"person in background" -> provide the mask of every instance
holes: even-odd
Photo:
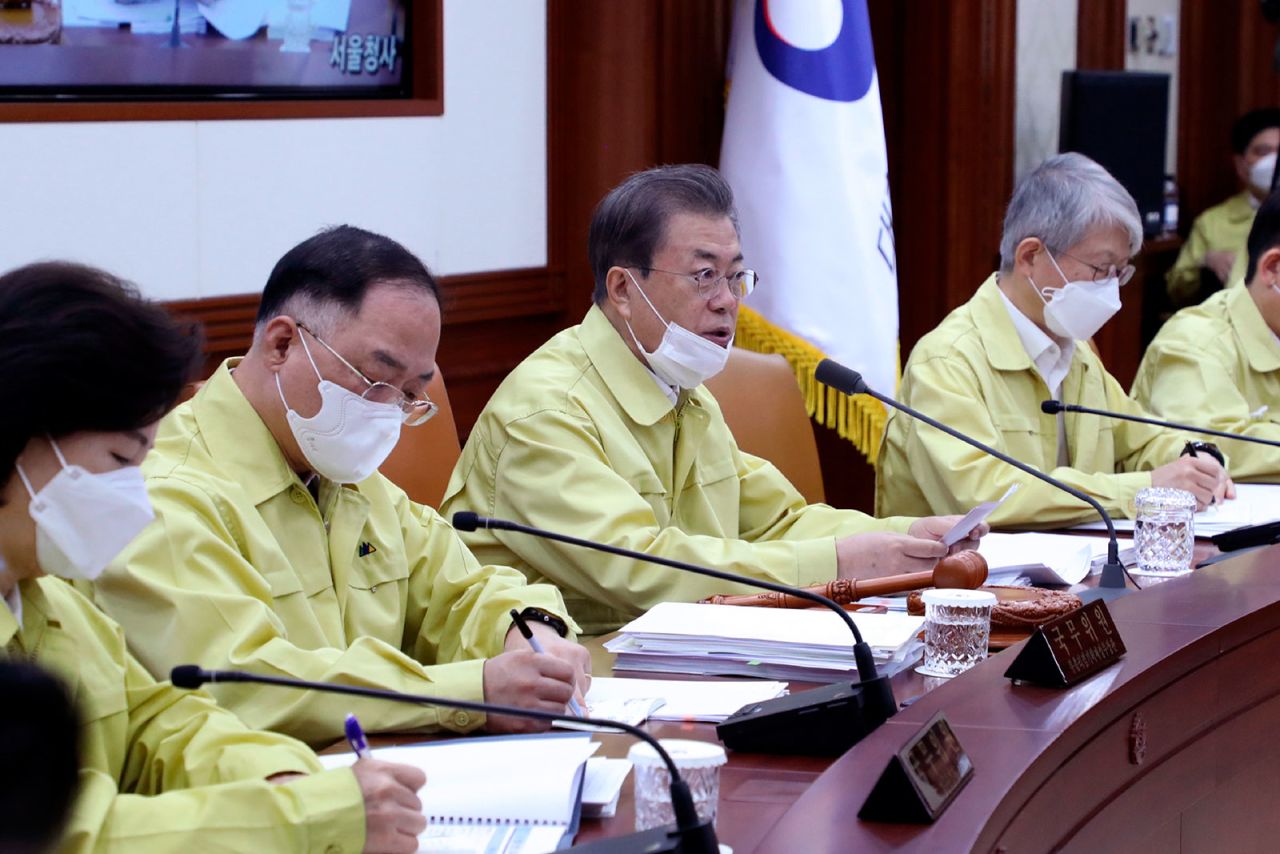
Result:
[[[1280,144],[1280,108],[1265,108],[1251,111],[1239,117],[1233,125],[1230,136],[1234,167],[1242,187],[1241,191],[1227,200],[1204,211],[1194,221],[1188,237],[1166,279],[1169,296],[1175,306],[1184,306],[1203,298],[1201,270],[1207,270],[1222,287],[1243,282],[1247,259],[1245,243],[1256,211],[1270,191]]]
[[[480,564],[436,511],[415,503],[377,471],[405,430],[425,421],[436,409],[424,392],[434,370],[442,318],[435,279],[418,258],[386,236],[338,225],[301,242],[277,262],[264,289],[252,346],[245,357],[226,361],[191,399],[166,416],[144,470],[157,518],[95,585],[95,600],[125,628],[136,656],[157,676],[186,661],[216,668],[244,668],[314,681],[352,684],[562,712],[576,690],[585,694],[591,662],[585,649],[566,637],[573,628],[557,589],[528,583],[511,568]],[[318,692],[282,693],[259,684],[214,685],[213,695],[253,727],[281,731],[319,746],[341,737],[344,715],[355,711],[367,731],[520,731],[547,726],[539,722]],[[546,654],[535,654],[508,615],[523,611]]]
[[[1133,399],[1161,418],[1280,442],[1280,312],[1280,192],[1271,194],[1259,209],[1249,234],[1246,286],[1215,293],[1200,305],[1183,309],[1164,324],[1144,354],[1132,390]],[[1275,480],[1280,474],[1280,454],[1273,448],[1251,442],[1223,442],[1231,457],[1233,475],[1239,480]]]
[[[3,659],[35,664],[63,680],[80,717],[77,795],[58,847],[67,851],[123,850],[133,852],[216,849],[246,851],[414,851],[425,822],[416,793],[426,778],[415,768],[371,760],[358,761],[353,769],[324,772],[310,748],[284,735],[253,731],[203,692],[182,691],[154,679],[129,653],[122,630],[67,582],[92,580],[153,517],[139,465],[151,447],[158,419],[177,400],[199,349],[199,336],[176,326],[162,309],[142,301],[131,287],[100,270],[57,262],[31,265],[0,276],[0,394],[7,404],[0,431],[0,645]],[[3,774],[33,786],[42,777],[35,769],[7,764]],[[42,771],[57,774],[66,745],[56,745],[41,758]],[[5,810],[0,835],[34,816]],[[0,695],[10,715],[18,697],[6,691]],[[22,735],[6,727],[7,741]]]
[[[0,767],[8,770],[0,778],[0,814],[6,818],[0,825],[0,850],[9,854],[35,854],[53,849],[63,829],[76,789],[79,772],[79,722],[71,699],[60,680],[40,667],[0,657],[0,696],[6,700],[0,707]]]
[[[1191,490],[1201,508],[1235,494],[1223,465],[1207,452],[1180,456],[1192,437],[1172,430],[1092,415],[1042,413],[1041,402],[1047,400],[1139,415],[1145,411],[1125,394],[1087,342],[1120,308],[1121,289],[1133,274],[1132,257],[1142,245],[1141,220],[1133,198],[1104,168],[1077,152],[1050,157],[1018,183],[1006,212],[1000,246],[1000,266],[971,297],[918,342],[907,360],[899,400],[1094,497],[1111,514],[1133,516],[1137,490],[1154,485]],[[877,513],[948,513],[999,497],[1014,483],[1020,488],[989,517],[992,526],[1055,527],[1096,519],[1092,506],[896,410],[890,414],[877,468]]]
[[[587,239],[595,281],[594,303],[581,324],[556,335],[515,369],[484,408],[467,442],[441,505],[446,513],[468,509],[623,547],[794,586],[929,570],[949,551],[940,541],[957,518],[874,518],[856,511],[809,504],[770,462],[740,451],[714,398],[701,383],[723,368],[732,344],[740,301],[756,284],[741,252],[731,189],[716,169],[697,164],[661,167],[635,174],[607,194],[594,213]],[[516,566],[532,580],[548,580],[561,587],[572,612],[587,633],[608,632],[662,601],[693,601],[719,593],[754,592],[750,588],[517,534],[483,530],[465,536],[480,558]],[[985,525],[952,549],[973,548]]]

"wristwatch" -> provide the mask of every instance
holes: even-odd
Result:
[[[520,612],[520,616],[527,622],[538,622],[546,624],[555,630],[562,638],[567,637],[568,631],[568,626],[563,620],[553,615],[534,607],[529,607]]]
[[[1215,459],[1224,467],[1226,466],[1225,458],[1223,454],[1216,444],[1208,442],[1198,441],[1187,442],[1180,456],[1195,456],[1201,452]]]

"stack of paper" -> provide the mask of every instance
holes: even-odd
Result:
[[[604,645],[617,656],[614,669],[644,672],[670,672],[703,675],[742,675],[787,681],[835,682],[857,674],[852,652],[854,637],[839,616],[826,610],[797,610],[664,602],[622,628],[618,637]],[[878,661],[900,660],[918,647],[913,642],[924,620],[901,613],[851,614]]]
[[[595,677],[586,698],[590,715],[597,717],[610,717],[606,711],[617,703],[628,705],[639,701],[653,710],[646,717],[654,720],[720,722],[744,706],[780,697],[787,693],[787,684],[777,681],[728,681],[668,680]]]
[[[1107,547],[1107,539],[1066,534],[1025,533],[1011,534],[990,533],[981,540],[978,551],[987,561],[989,568],[987,584],[1010,584],[1023,577],[1032,584],[1067,585],[1079,583],[1090,572],[1092,564],[1100,557],[1105,558]],[[1119,543],[1122,549],[1131,548],[1131,540],[1122,538]]]
[[[373,752],[376,759],[412,765],[424,771],[428,780],[419,793],[429,825],[419,839],[419,850],[508,854],[552,851],[567,843],[577,831],[587,758],[600,746],[583,733],[556,733],[538,736],[472,738],[379,749]],[[356,760],[352,753],[319,757],[326,768],[347,767]]]
[[[1209,537],[1235,528],[1280,520],[1280,484],[1236,484],[1237,498],[1195,514],[1194,527],[1196,537]],[[1134,520],[1115,518],[1113,522],[1117,531],[1134,531]],[[1078,529],[1093,530],[1105,530],[1105,523],[1099,520],[1077,526]]]

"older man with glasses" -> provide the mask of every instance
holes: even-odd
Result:
[[[135,655],[158,677],[181,663],[494,702],[558,712],[587,684],[590,662],[585,650],[565,637],[574,627],[556,589],[530,584],[512,568],[480,564],[437,512],[415,503],[377,471],[406,427],[422,424],[437,410],[424,392],[434,372],[442,319],[435,280],[417,258],[389,238],[344,226],[324,231],[285,253],[267,281],[250,352],[221,366],[193,399],[165,417],[144,469],[157,518],[95,585],[96,600],[125,628]],[[344,716],[354,710],[368,731],[524,730],[528,721],[329,695],[227,683],[213,687],[220,701],[256,728],[279,730],[317,745],[342,737]],[[537,655],[512,624],[510,610],[524,611],[546,652]]]
[[[446,492],[445,513],[468,509],[648,553],[793,585],[931,569],[949,549],[938,541],[956,519],[876,519],[855,511],[807,504],[773,464],[740,451],[712,395],[701,384],[726,365],[740,301],[758,284],[740,249],[731,190],[716,170],[702,165],[660,167],[634,175],[609,193],[595,211],[587,238],[595,282],[594,303],[581,324],[560,333],[521,364],[496,392],[477,421]],[[562,589],[571,612],[587,633],[606,632],[663,600],[692,601],[720,592],[746,592],[750,589],[630,560],[503,532],[481,531],[466,536],[477,557],[521,568],[532,581],[552,581]]]
[[[1219,460],[1204,452],[1182,455],[1191,436],[1151,426],[1075,413],[1043,414],[1039,404],[1046,399],[1139,415],[1145,413],[1107,372],[1087,342],[1121,307],[1120,291],[1133,274],[1131,259],[1142,244],[1139,210],[1128,192],[1102,167],[1080,154],[1068,153],[1048,159],[1018,184],[1006,214],[1000,248],[1001,265],[968,301],[917,343],[906,366],[899,397],[908,404],[1095,497],[1112,514],[1133,516],[1136,491],[1151,485],[1191,490],[1201,507],[1233,495],[1233,486]],[[993,525],[1049,527],[1088,521],[1096,515],[1088,505],[920,422],[894,412],[888,423],[877,472],[877,511],[884,513],[951,513],[1000,496],[1014,483],[1021,487],[990,519]]]

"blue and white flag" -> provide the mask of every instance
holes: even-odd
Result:
[[[884,406],[867,396],[845,399],[813,380],[813,370],[822,358],[829,357],[861,372],[873,389],[893,395],[899,378],[896,263],[882,114],[866,0],[738,0],[730,49],[728,102],[720,165],[735,192],[746,263],[761,275],[761,284],[748,300],[739,320],[738,342],[749,349],[782,353],[794,364],[813,416],[850,439],[874,461],[885,419]]]

